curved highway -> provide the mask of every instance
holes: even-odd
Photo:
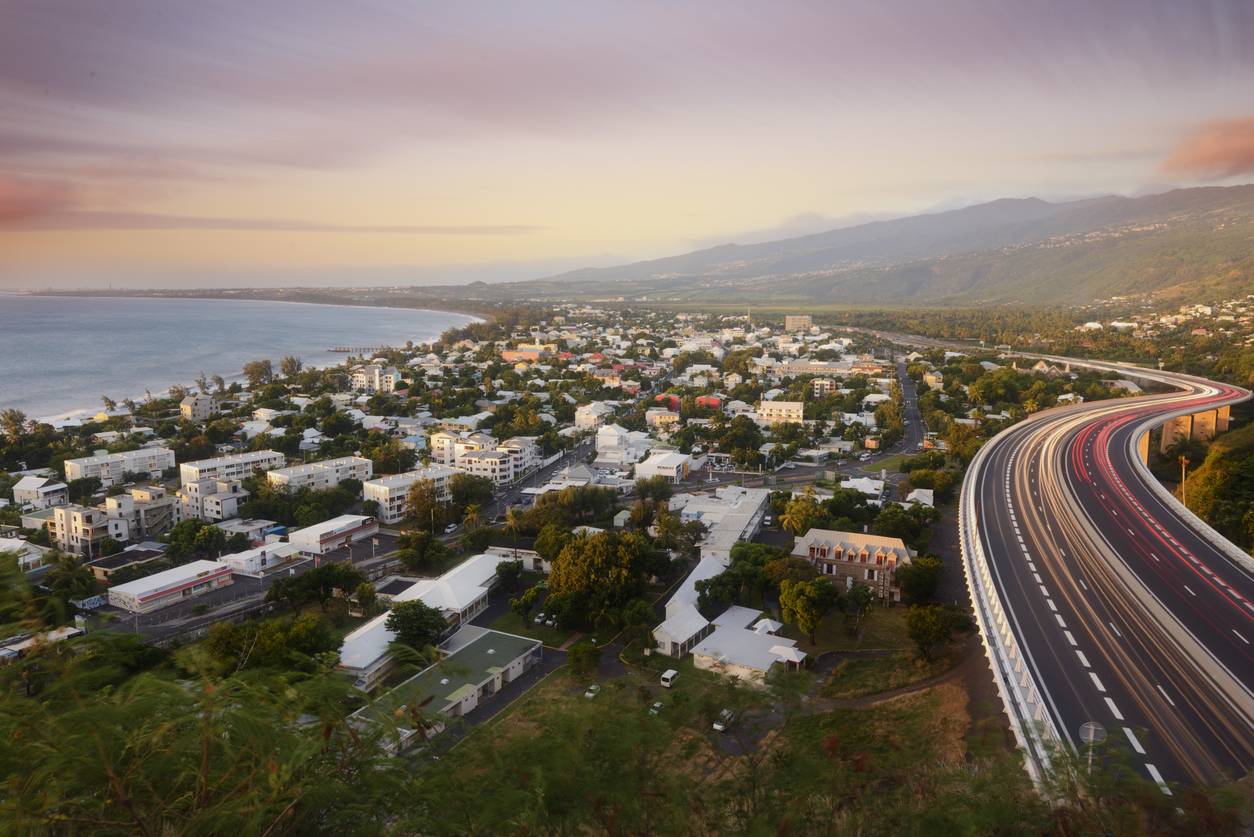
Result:
[[[1000,434],[980,449],[964,482],[961,521],[965,563],[981,627],[1009,713],[1034,773],[1048,761],[1049,741],[1085,751],[1079,730],[1087,721],[1102,724],[1111,742],[1126,748],[1138,770],[1168,794],[1171,782],[1210,783],[1245,776],[1254,766],[1254,584],[1250,559],[1191,515],[1153,481],[1136,453],[1138,437],[1170,417],[1249,399],[1248,391],[1187,376],[1121,366],[1056,358],[1179,388],[1171,393],[1090,403],[1042,412]]]

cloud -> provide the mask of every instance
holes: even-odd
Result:
[[[0,228],[36,221],[69,206],[72,200],[70,190],[66,185],[51,181],[36,180],[31,178],[0,175]]]
[[[542,230],[539,226],[514,224],[448,225],[366,225],[322,223],[302,220],[208,217],[160,214],[73,210],[58,204],[31,202],[25,205],[17,204],[11,213],[6,213],[4,203],[0,198],[0,229],[36,231],[145,230],[245,231],[250,232],[311,232],[356,234],[490,236],[524,235]]]
[[[1181,142],[1160,166],[1161,172],[1172,175],[1189,175],[1210,180],[1215,180],[1254,173],[1254,116],[1212,121],[1204,124]]]

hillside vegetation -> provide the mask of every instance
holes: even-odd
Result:
[[[1254,543],[1254,423],[1219,436],[1210,446],[1204,461],[1186,479],[1186,491],[1188,506],[1227,538],[1248,551]]]

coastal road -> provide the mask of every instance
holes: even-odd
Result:
[[[1147,429],[1182,411],[1192,412],[1249,398],[1245,390],[1181,375],[1093,363],[1085,364],[1179,388],[1171,393],[1085,404],[1036,414],[987,443],[970,468],[963,494],[962,523],[990,566],[994,589],[1022,655],[1015,677],[1030,680],[1040,697],[1038,719],[1054,739],[1084,753],[1080,725],[1095,721],[1107,729],[1109,741],[1125,748],[1140,772],[1169,794],[1171,782],[1208,783],[1240,778],[1254,768],[1254,579],[1249,558],[1172,501],[1140,464],[1135,442]]]

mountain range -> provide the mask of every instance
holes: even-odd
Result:
[[[1143,197],[1110,196],[1056,203],[1034,198],[997,200],[960,209],[862,224],[810,235],[747,245],[725,244],[680,255],[612,267],[581,269],[542,279],[493,286],[493,291],[517,297],[616,298],[665,302],[769,302],[832,305],[886,305],[1077,304],[1111,296],[1146,293],[1195,298],[1254,291],[1254,184],[1241,186],[1180,189]]]

